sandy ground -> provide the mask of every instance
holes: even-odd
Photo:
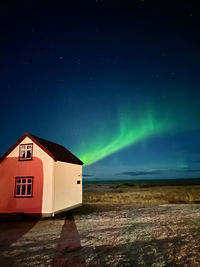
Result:
[[[63,214],[52,219],[12,221],[6,222],[1,221],[0,226],[0,266],[111,266],[200,266],[200,204],[151,206],[142,207],[125,205],[92,205],[85,205],[75,210],[71,213]]]

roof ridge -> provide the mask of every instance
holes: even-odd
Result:
[[[59,146],[61,146],[65,148],[64,146],[57,143],[44,138],[41,138],[41,137],[30,134],[28,134],[34,138],[43,139],[41,140],[47,141],[51,143],[55,144]]]
[[[76,156],[69,150],[63,145],[61,145],[57,143],[53,142],[43,138],[35,136],[30,134],[30,136],[36,140],[39,143],[52,154],[53,154],[55,160],[67,162],[77,164],[83,165],[84,163]],[[52,147],[53,145],[55,147]],[[50,146],[51,144],[52,146]],[[68,153],[68,157],[67,155]],[[61,149],[58,149],[59,148]]]

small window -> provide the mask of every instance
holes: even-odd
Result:
[[[20,144],[19,151],[19,160],[30,160],[32,159],[33,145],[34,144],[22,144],[21,146]]]
[[[15,197],[30,197],[32,196],[33,182],[33,177],[18,177],[16,178],[15,191]]]
[[[77,184],[81,184],[81,181],[79,180],[77,180]]]

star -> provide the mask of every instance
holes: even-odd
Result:
[[[77,65],[81,65],[81,60],[79,59],[77,59]]]

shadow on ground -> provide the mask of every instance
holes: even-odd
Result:
[[[52,267],[63,266],[67,266],[80,267],[85,266],[85,259],[81,256],[80,255],[81,243],[79,234],[75,223],[74,218],[71,212],[67,212],[67,213],[61,233],[60,237],[57,244],[56,251],[54,258],[51,265]]]
[[[3,252],[9,249],[10,246],[28,232],[36,225],[39,220],[39,218],[32,219],[28,218],[26,218],[21,214],[12,214],[14,215],[7,216],[5,217],[4,215],[0,217],[0,265],[3,266],[11,266],[14,264],[14,260],[10,257],[9,258],[4,256],[3,257]]]

